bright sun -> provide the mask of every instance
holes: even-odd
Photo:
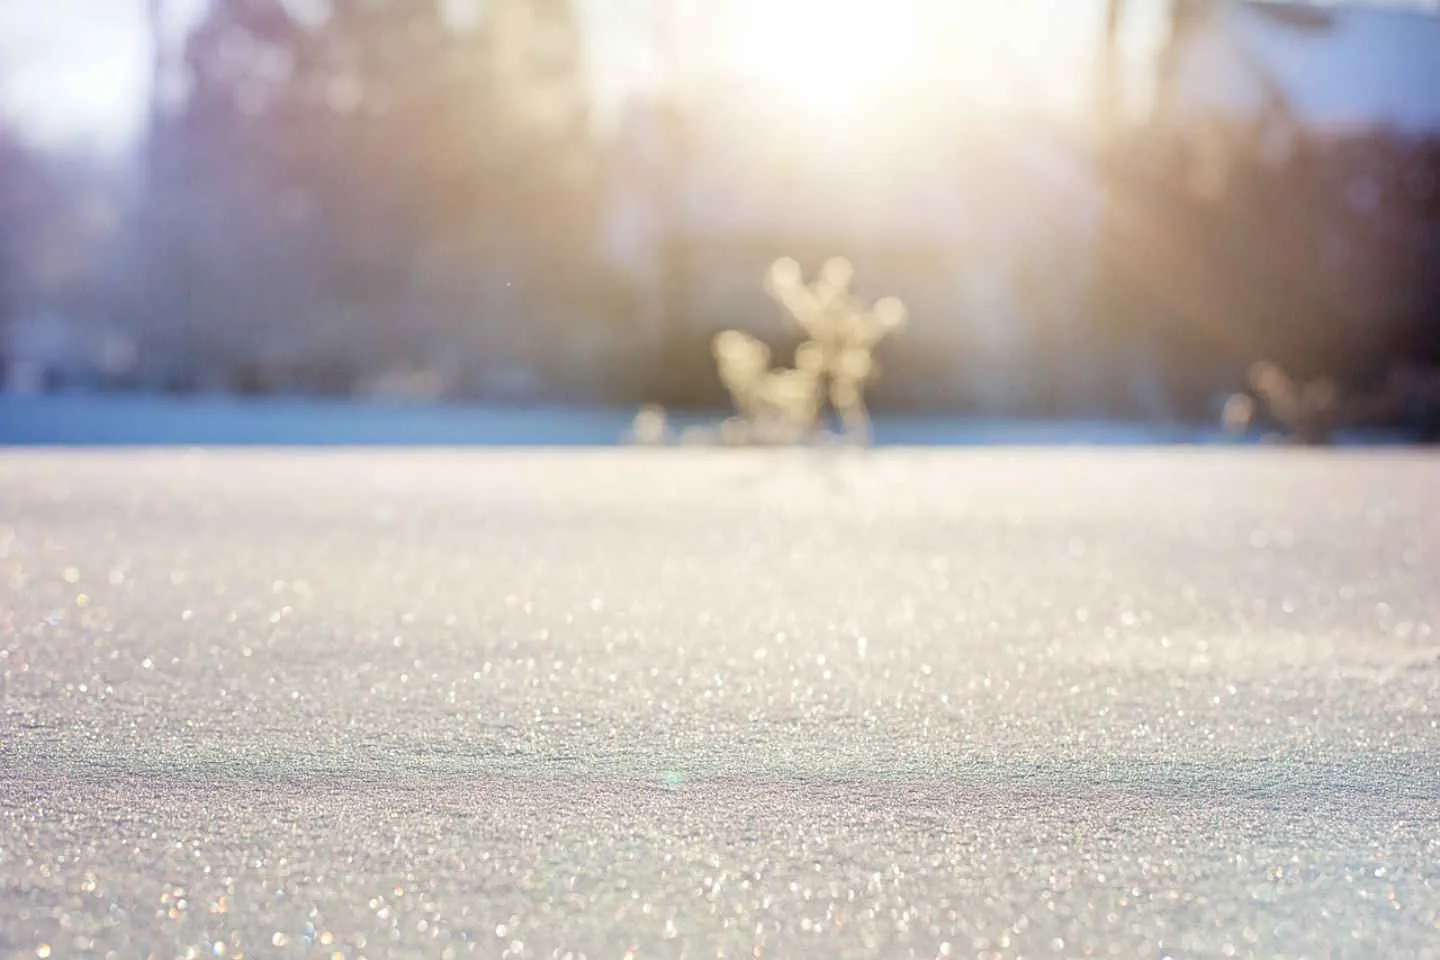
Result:
[[[883,3],[870,0],[754,0],[742,5],[734,54],[741,72],[774,89],[777,94],[812,112],[846,114],[915,68],[925,46],[923,32],[913,5],[902,2]]]

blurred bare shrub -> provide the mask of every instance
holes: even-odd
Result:
[[[1225,429],[1232,434],[1245,433],[1266,420],[1279,430],[1279,439],[1310,444],[1329,443],[1340,428],[1400,430],[1424,442],[1440,438],[1440,371],[1405,364],[1392,368],[1385,382],[1375,391],[1344,396],[1333,381],[1324,378],[1302,383],[1293,379],[1274,363],[1258,362],[1249,369],[1250,394],[1235,394],[1226,402],[1222,416]]]
[[[1284,439],[1309,444],[1324,444],[1330,441],[1335,430],[1340,426],[1344,411],[1338,390],[1333,381],[1324,378],[1306,382],[1297,382],[1274,363],[1260,361],[1250,367],[1248,381],[1255,398],[1242,394],[1233,397],[1226,403],[1223,416],[1225,428],[1234,434],[1249,430],[1256,422],[1262,410],[1279,429]]]
[[[647,404],[636,414],[627,438],[631,442],[641,445],[651,446],[662,445],[669,441],[671,433],[665,408],[652,404]]]
[[[773,264],[766,279],[766,291],[787,310],[809,338],[797,348],[794,368],[772,368],[770,348],[745,332],[725,330],[714,339],[713,350],[721,380],[734,404],[740,419],[729,427],[725,438],[731,442],[796,443],[816,433],[827,403],[840,419],[847,437],[859,443],[869,443],[870,423],[863,390],[876,374],[873,350],[886,335],[904,325],[908,314],[902,301],[890,296],[870,305],[849,291],[854,269],[848,260],[836,257],[825,263],[816,282],[806,284],[800,264],[788,257]]]
[[[909,313],[900,299],[888,296],[871,305],[852,293],[850,287],[854,274],[852,264],[842,256],[826,261],[816,282],[806,285],[800,265],[792,259],[780,259],[771,267],[766,286],[767,292],[786,308],[810,338],[797,354],[797,363],[808,349],[828,392],[828,399],[851,439],[867,443],[870,436],[870,423],[863,390],[876,374],[873,350],[887,334],[904,326]]]
[[[713,351],[722,382],[732,398],[740,418],[721,431],[726,442],[780,444],[800,442],[816,428],[820,412],[820,356],[812,343],[803,344],[797,351],[795,368],[771,369],[771,348],[746,333],[730,330],[719,334],[713,341]]]

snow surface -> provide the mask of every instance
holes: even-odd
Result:
[[[0,956],[494,956],[1440,957],[1440,458],[1406,451],[1078,450],[932,451],[5,451],[0,469]]]

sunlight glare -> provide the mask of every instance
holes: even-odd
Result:
[[[771,0],[744,5],[736,52],[739,70],[811,113],[844,114],[885,90],[914,70],[926,44],[916,11],[905,3],[882,4],[871,0]]]

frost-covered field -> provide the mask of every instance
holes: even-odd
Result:
[[[1168,449],[735,452],[718,450],[376,451],[6,451],[0,459],[0,955],[684,956],[1177,956],[1440,957],[1440,459],[1419,453]]]

